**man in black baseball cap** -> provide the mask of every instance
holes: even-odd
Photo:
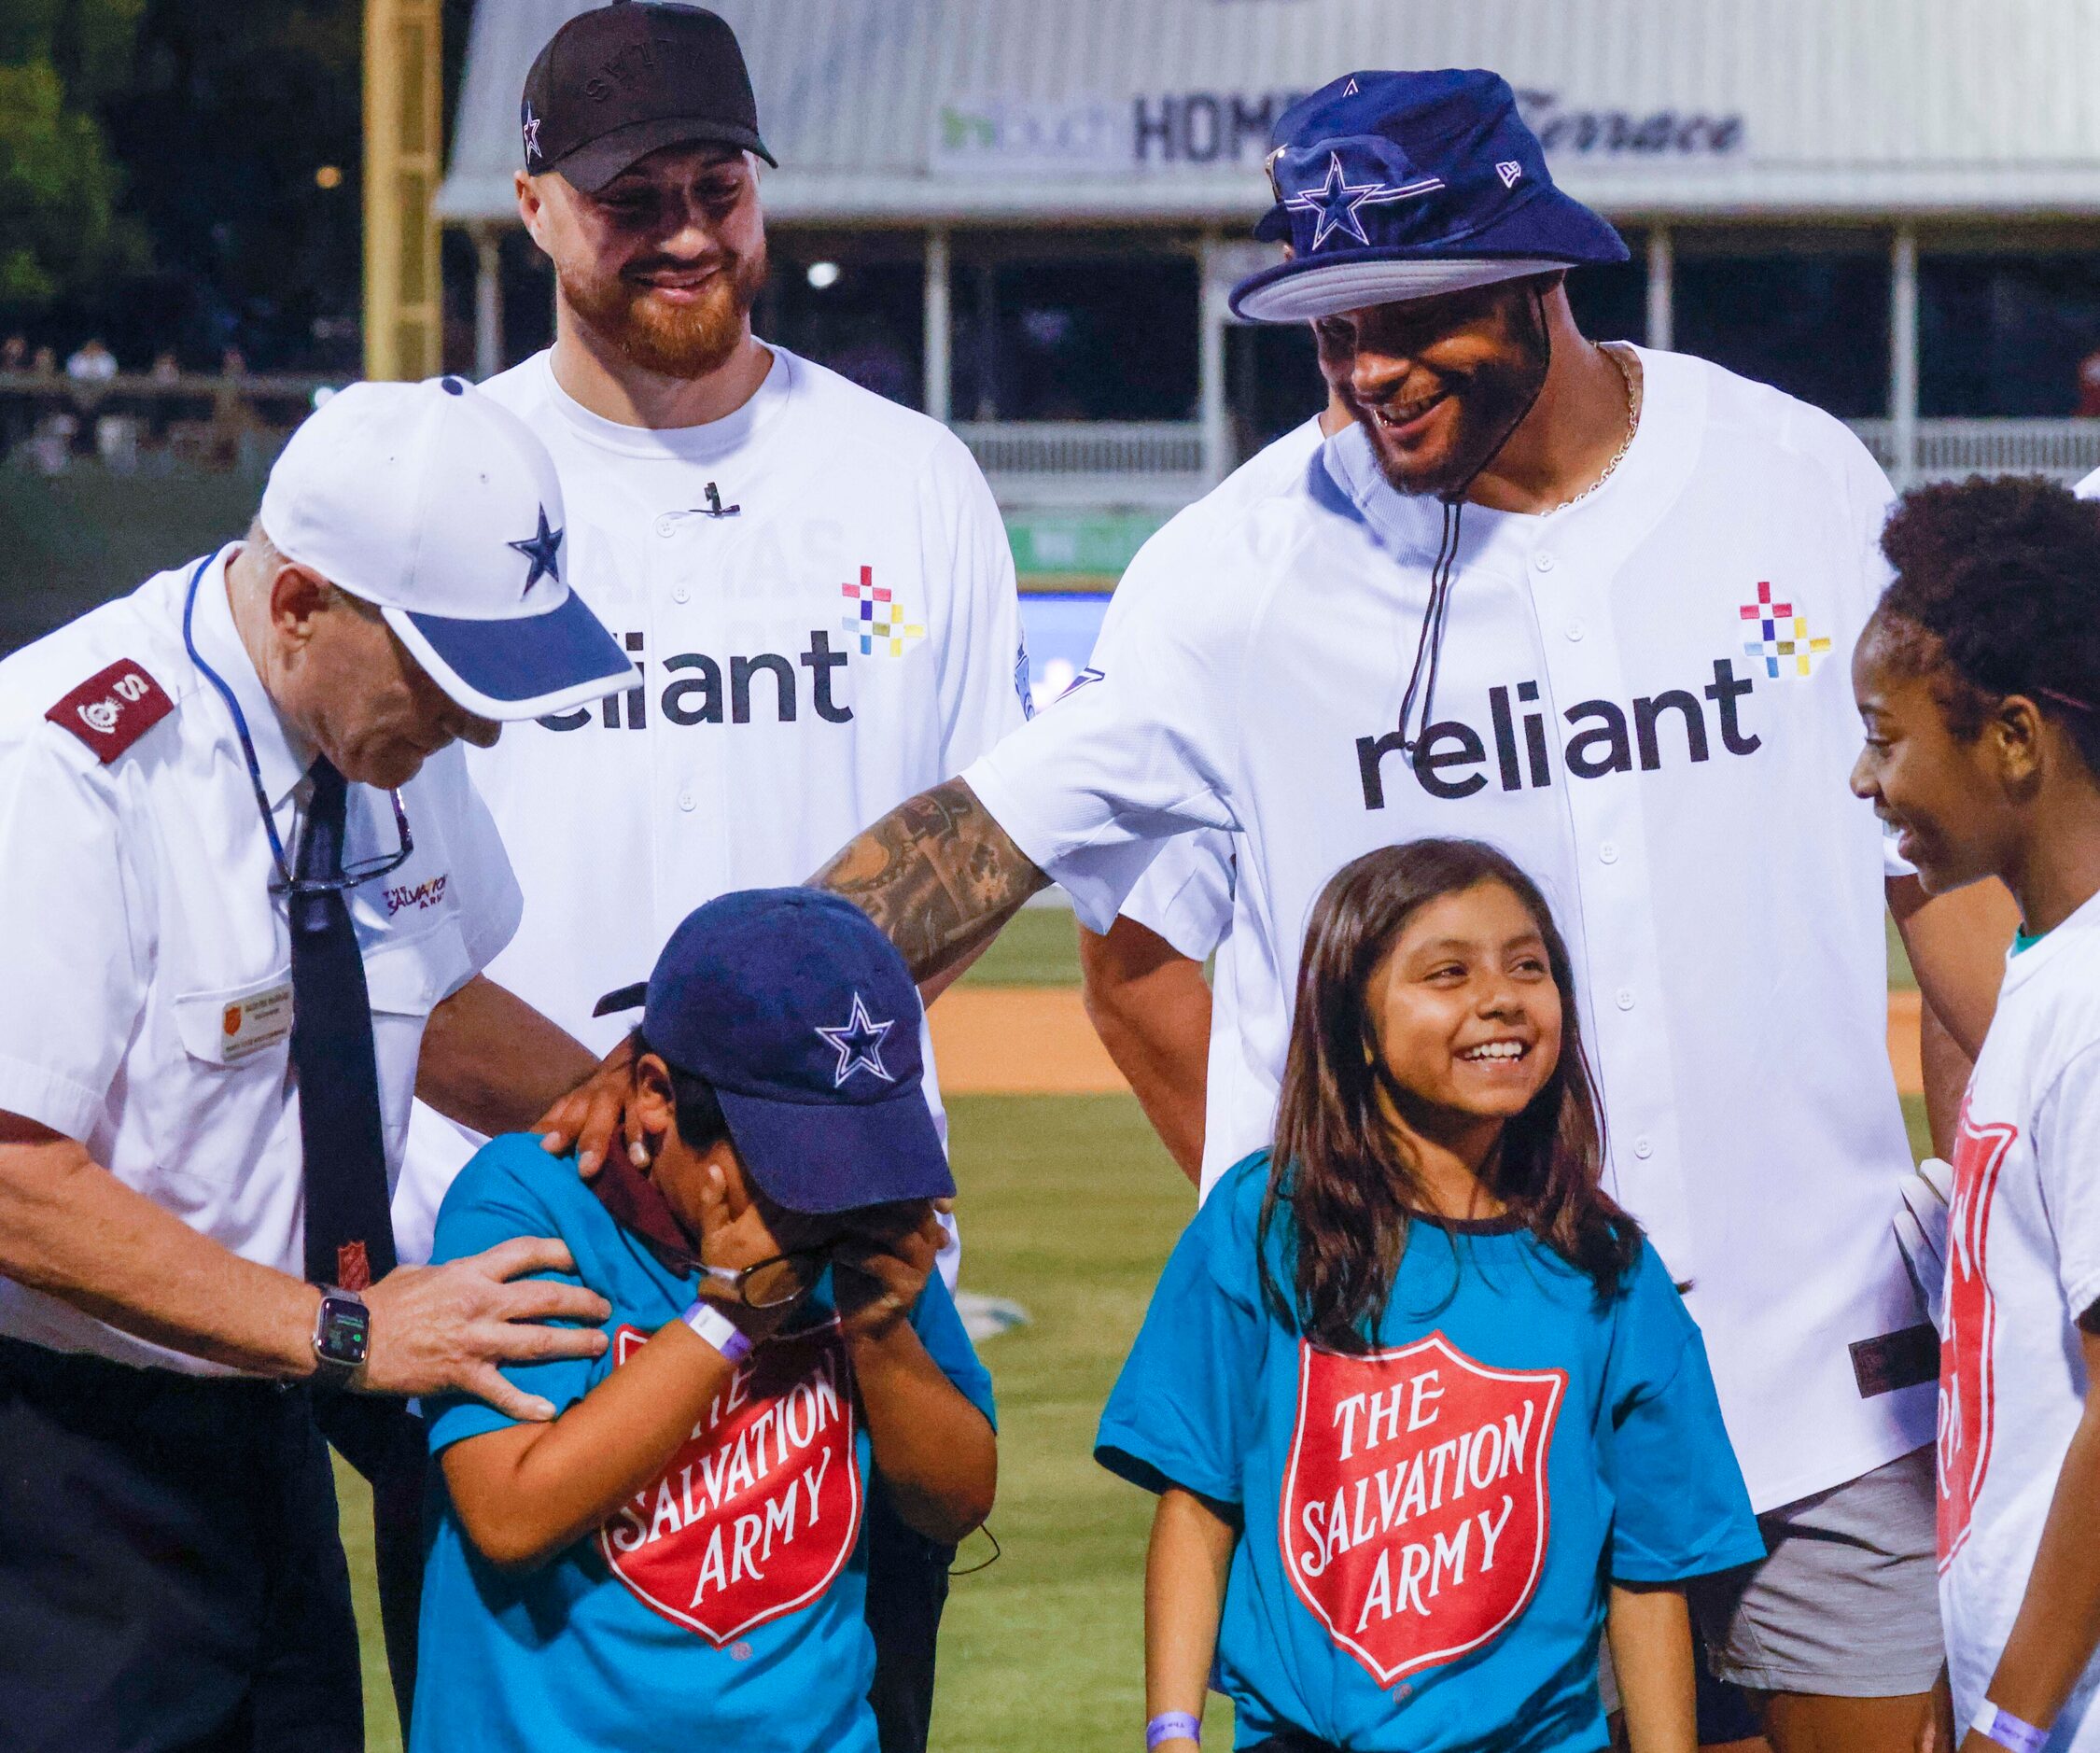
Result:
[[[755,97],[738,42],[726,21],[705,8],[651,0],[620,0],[570,20],[544,46],[527,75],[520,114],[526,172],[557,171],[576,188],[594,195],[640,159],[667,146],[708,142],[749,151],[775,164],[759,133]]]
[[[966,750],[979,752],[1021,715],[1011,680],[1018,634],[1010,561],[995,505],[966,449],[936,424],[755,334],[751,316],[768,269],[761,176],[772,161],[742,51],[728,23],[700,7],[636,0],[569,18],[539,55],[523,90],[517,195],[521,220],[553,265],[557,288],[553,346],[490,380],[483,390],[545,437],[561,477],[581,592],[676,621],[694,591],[733,594],[763,644],[807,638],[809,589],[839,590],[833,571],[807,574],[754,556],[830,553],[843,526],[877,537],[901,567],[943,585],[913,617],[943,652],[934,667],[901,666],[833,648],[817,686],[854,689],[851,736],[827,704],[794,717],[791,687],[778,732],[794,755],[805,806],[789,828],[766,766],[693,729],[707,717],[687,681],[623,713],[622,735],[574,736],[581,719],[549,720],[475,774],[542,919],[561,924],[515,948],[521,992],[553,991],[545,1010],[588,1030],[598,971],[625,972],[643,919],[673,924],[683,909],[725,891],[799,880],[816,856],[813,822],[844,820],[873,782],[887,794],[933,781]],[[903,1520],[879,1469],[870,1491],[867,1616],[877,1655],[872,1699],[885,1753],[922,1753],[950,1552]],[[654,882],[648,853],[607,866],[546,824],[547,790],[587,782],[598,828],[629,848],[662,847],[677,878]],[[425,1133],[427,1155],[410,1157],[420,1185],[441,1188],[458,1166],[457,1143]],[[973,702],[941,745],[910,735],[939,694]],[[805,488],[801,460],[815,455],[854,485],[852,505]],[[686,860],[673,849],[698,819],[729,850],[725,862]],[[679,795],[707,816],[664,812]]]
[[[758,188],[759,161],[774,162],[759,131],[756,98],[734,30],[713,11],[654,0],[621,0],[572,17],[543,47],[527,75],[521,104],[522,168],[516,179],[521,219],[556,271],[557,332],[573,334],[554,368],[563,393],[589,411],[619,422],[665,428],[707,424],[744,405],[766,380],[773,356],[751,333],[750,313],[767,276],[766,240]]]

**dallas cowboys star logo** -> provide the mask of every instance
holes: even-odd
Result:
[[[1320,189],[1305,190],[1283,203],[1288,209],[1316,213],[1315,235],[1309,249],[1316,251],[1336,231],[1345,231],[1362,245],[1370,245],[1359,215],[1365,205],[1388,203],[1425,194],[1445,186],[1442,178],[1429,175],[1402,185],[1390,185],[1378,180],[1355,185],[1348,183],[1337,153],[1331,153],[1329,172]]]
[[[885,1082],[894,1082],[894,1075],[884,1065],[881,1055],[883,1041],[895,1023],[872,1019],[861,995],[856,990],[847,1023],[837,1027],[817,1026],[816,1032],[839,1053],[833,1087],[842,1087],[856,1070],[865,1069]]]
[[[543,505],[539,511],[537,534],[532,538],[510,541],[507,545],[526,556],[531,564],[525,588],[526,595],[542,576],[550,576],[559,582],[558,552],[565,531],[551,527]]]
[[[523,135],[525,150],[529,160],[539,158],[540,154],[539,138],[540,120],[527,104],[523,123]]]

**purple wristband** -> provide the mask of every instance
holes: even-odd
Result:
[[[715,1348],[733,1366],[740,1365],[752,1351],[751,1339],[713,1304],[705,1298],[697,1298],[681,1313],[680,1320],[702,1339]]]
[[[1185,1712],[1166,1712],[1155,1716],[1148,1721],[1145,1731],[1145,1746],[1149,1753],[1166,1741],[1181,1738],[1200,1743],[1200,1724],[1198,1717]]]
[[[1970,1726],[1973,1732],[1982,1735],[2011,1753],[2042,1753],[2051,1732],[2028,1723],[1995,1705],[1986,1699],[1980,1707]]]

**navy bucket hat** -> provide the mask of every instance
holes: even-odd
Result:
[[[861,909],[840,896],[805,887],[734,891],[693,910],[672,934],[647,983],[642,1029],[651,1047],[674,1067],[703,1079],[715,1090],[745,1169],[769,1199],[788,1211],[819,1215],[891,1202],[951,1197],[956,1189],[922,1086],[919,995],[900,953]],[[630,1007],[642,993],[630,988],[600,1000],[599,1013]]]
[[[1229,298],[1235,315],[1257,322],[1300,322],[1355,308],[1423,297],[1556,269],[1627,261],[1628,248],[1610,224],[1555,187],[1538,140],[1519,116],[1513,91],[1502,77],[1481,69],[1417,72],[1357,72],[1337,79],[1293,105],[1278,119],[1267,163],[1276,203],[1256,227],[1257,238],[1289,243],[1294,258],[1242,280]]]

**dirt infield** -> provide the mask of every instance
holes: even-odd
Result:
[[[1085,1015],[1080,992],[1073,988],[964,986],[954,988],[938,1000],[931,1013],[941,1086],[948,1093],[1000,1095],[1116,1093],[1127,1088]],[[1918,1048],[1918,995],[1913,991],[1897,991],[1889,996],[1888,1047],[1900,1092],[1911,1096],[1923,1090]]]

